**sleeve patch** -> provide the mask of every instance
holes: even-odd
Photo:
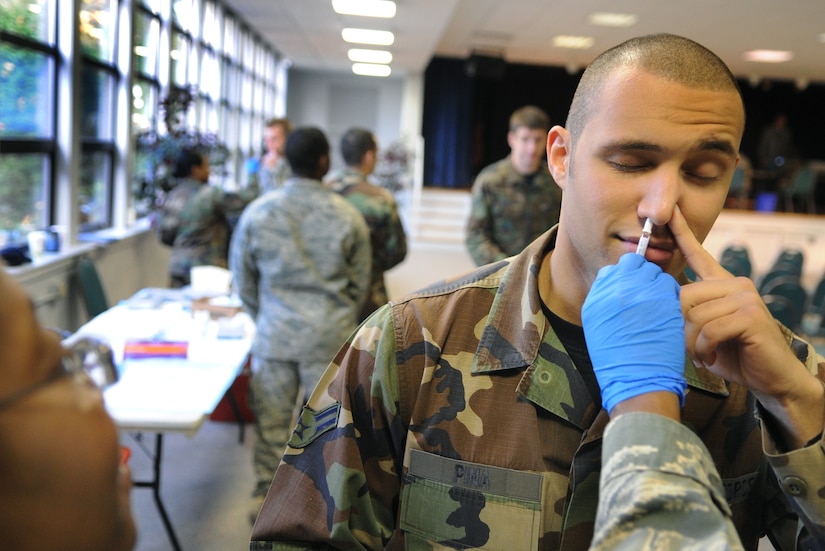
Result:
[[[333,429],[337,426],[341,407],[340,401],[335,403],[327,407],[320,411],[315,411],[308,406],[304,406],[296,426],[290,439],[288,445],[294,448],[301,448],[305,447],[314,441],[323,434]]]

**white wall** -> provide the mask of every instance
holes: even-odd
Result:
[[[724,210],[720,215],[703,245],[715,258],[719,258],[724,248],[730,244],[743,244],[747,246],[753,267],[752,279],[757,280],[769,270],[781,251],[785,248],[799,249],[805,253],[802,278],[802,283],[810,293],[825,273],[825,216],[803,215],[780,213],[767,213],[743,210]]]
[[[333,150],[332,169],[343,166],[338,149],[339,138],[348,127],[358,126],[374,130],[380,148],[400,139],[413,140],[420,135],[423,106],[423,77],[418,75],[382,78],[357,76],[351,73],[297,69],[291,68],[288,77],[286,115],[295,127],[313,125],[325,130]]]

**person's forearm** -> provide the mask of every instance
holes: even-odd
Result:
[[[649,392],[618,402],[611,413],[611,418],[617,417],[625,413],[636,412],[644,412],[658,414],[676,421],[681,421],[680,410],[680,401],[678,396],[672,392],[664,391],[658,391],[656,392]]]

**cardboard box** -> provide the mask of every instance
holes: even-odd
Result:
[[[224,317],[232,317],[241,311],[240,304],[229,303],[225,297],[203,298],[192,300],[192,309],[193,313],[200,310],[208,311],[211,319],[216,319]]]

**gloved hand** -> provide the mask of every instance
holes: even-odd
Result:
[[[685,346],[684,323],[679,300],[680,286],[673,277],[634,252],[622,256],[617,264],[604,267],[600,270],[583,305],[582,320],[586,342],[595,374],[601,388],[603,407],[610,413],[617,403],[632,397],[652,391],[669,391],[678,395],[683,406],[686,386],[684,375]]]

